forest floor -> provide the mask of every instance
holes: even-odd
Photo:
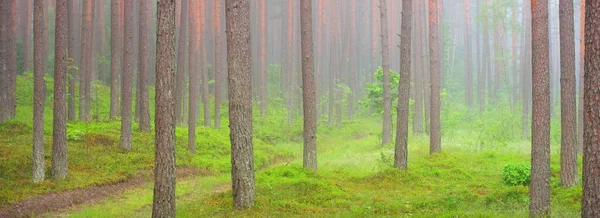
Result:
[[[508,164],[528,164],[530,160],[530,143],[524,140],[507,143],[499,147],[492,147],[490,141],[483,147],[473,135],[474,130],[463,123],[453,124],[445,117],[444,125],[457,127],[443,135],[443,153],[429,156],[428,136],[409,136],[409,169],[405,171],[392,170],[393,145],[381,147],[381,120],[377,117],[362,115],[352,121],[344,121],[341,127],[328,128],[324,123],[318,129],[318,152],[319,172],[312,172],[302,169],[302,148],[301,119],[290,126],[286,123],[284,110],[272,107],[267,119],[255,118],[256,205],[253,209],[242,211],[232,210],[232,198],[229,169],[228,129],[216,130],[201,127],[198,131],[198,154],[192,155],[187,152],[187,131],[183,128],[177,130],[177,168],[192,168],[201,172],[178,178],[176,192],[178,217],[442,217],[528,217],[528,186],[508,186],[502,181],[503,168]],[[30,168],[31,110],[30,96],[19,100],[19,113],[26,114],[7,124],[0,125],[0,208],[9,207],[25,200],[54,193],[61,193],[98,186],[103,186],[130,181],[137,173],[151,170],[153,163],[153,143],[151,134],[134,133],[134,152],[126,153],[118,150],[118,121],[95,122],[91,124],[69,123],[69,161],[70,177],[64,181],[48,181],[41,184],[31,184]],[[27,213],[31,215],[49,217],[149,217],[151,213],[153,186],[151,177],[147,176],[142,181],[88,203],[82,202],[43,213]],[[581,208],[581,186],[562,189],[559,185],[559,159],[558,146],[553,145],[551,162],[552,210],[553,217],[579,217]],[[46,133],[46,165],[50,166],[51,133]],[[19,77],[20,88],[29,89],[28,77]],[[51,129],[51,115],[46,110],[46,130]],[[107,96],[107,90],[100,90],[100,96]],[[99,102],[101,110],[105,110],[107,104]],[[227,126],[227,118],[223,116],[223,126]]]
[[[295,159],[288,163],[280,164],[258,171],[256,183],[257,187],[256,208],[244,211],[232,211],[230,175],[188,177],[177,182],[177,213],[179,217],[303,217],[311,216],[324,217],[521,217],[528,217],[528,186],[506,186],[502,180],[502,168],[509,163],[528,163],[529,153],[515,151],[527,147],[527,142],[503,150],[483,151],[454,146],[453,139],[447,139],[443,153],[429,157],[427,137],[410,137],[409,170],[401,172],[389,167],[393,153],[392,146],[380,147],[379,122],[375,119],[362,119],[346,122],[342,128],[320,128],[319,147],[319,172],[315,173],[303,170],[301,158],[302,147],[300,142],[278,145],[293,151]],[[111,197],[98,203],[85,205],[46,216],[92,217],[147,217],[151,215],[152,184],[148,183],[142,187],[129,190],[120,195]],[[559,188],[558,156],[552,158],[553,217],[576,217],[580,215],[581,188]]]

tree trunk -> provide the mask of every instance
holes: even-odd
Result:
[[[316,117],[316,100],[315,85],[314,70],[313,47],[312,10],[311,0],[301,0],[301,37],[302,59],[303,108],[304,114],[304,141],[303,166],[308,169],[317,171],[317,145],[316,126],[317,122]]]
[[[23,37],[24,51],[24,70],[26,71],[30,71],[31,69],[31,39],[32,9],[32,0],[26,0],[26,4],[27,6],[25,14],[26,14],[26,18],[24,20],[25,29]]]
[[[440,75],[438,41],[438,8],[437,9],[438,0],[429,0],[429,27],[430,71],[431,88],[430,107],[431,107],[430,112],[430,154],[441,152],[441,143],[440,120]]]
[[[491,72],[491,59],[490,61],[491,53],[490,42],[489,19],[483,23],[482,32],[483,30],[482,37],[482,70],[481,75],[483,80],[482,85],[482,89],[479,94],[482,95],[483,102],[482,100],[480,107],[480,112],[483,113],[486,107],[486,90],[487,92],[487,102],[490,103],[492,95],[491,88],[493,86],[490,81],[489,76]],[[484,5],[489,3],[488,0],[485,0]],[[481,13],[488,13],[484,9]]]
[[[533,102],[532,125],[531,179],[530,190],[530,217],[550,216],[550,117],[549,76],[549,56],[548,19],[548,3],[545,1],[532,1],[532,50]]]
[[[471,108],[473,105],[473,92],[472,94],[473,87],[472,83],[473,79],[472,74],[472,59],[471,61],[472,55],[471,41],[470,18],[471,20],[470,13],[470,0],[464,0],[465,20],[465,31],[464,35],[465,53],[465,86],[466,102],[468,107]]]
[[[182,116],[182,112],[186,107],[182,107],[185,95],[185,91],[186,83],[185,79],[186,77],[186,71],[189,63],[187,58],[188,52],[188,48],[187,44],[188,40],[188,32],[189,27],[188,25],[189,21],[188,14],[189,0],[181,0],[181,11],[179,33],[178,49],[177,58],[177,73],[176,78],[175,101],[175,115],[176,123],[181,124],[185,121],[184,116]]]
[[[68,83],[68,120],[72,121],[76,120],[75,101],[75,96],[76,82],[75,77],[77,73],[77,70],[74,70],[75,64],[75,58],[79,59],[81,57],[76,57],[76,43],[75,39],[78,32],[76,26],[76,11],[78,11],[74,0],[68,0],[68,16],[67,14],[68,22],[68,59],[67,57]]]
[[[583,149],[584,137],[584,91],[585,57],[585,25],[586,15],[585,17],[586,9],[586,0],[581,0],[580,11],[580,58],[579,91],[579,97],[578,95],[579,100],[578,105],[579,103],[578,126],[578,131],[577,133],[578,137],[577,148],[577,152],[582,153]]]
[[[530,88],[531,80],[531,71],[532,69],[530,65],[531,63],[531,31],[531,5],[525,1],[524,5],[523,16],[523,38],[522,40],[524,45],[522,53],[522,63],[521,67],[522,71],[522,103],[522,138],[526,139],[529,137],[531,130],[529,127],[529,115],[530,111],[531,87]]]
[[[408,143],[408,125],[409,111],[410,89],[411,50],[412,38],[411,39],[412,27],[412,0],[402,0],[402,21],[400,47],[401,58],[400,59],[400,81],[398,94],[397,119],[397,132],[396,137],[394,165],[395,167],[403,170],[407,169]]]
[[[189,113],[188,126],[188,149],[193,155],[196,151],[196,121],[198,110],[198,102],[197,100],[199,92],[198,65],[197,61],[200,44],[200,40],[196,35],[200,33],[199,29],[200,25],[198,24],[200,17],[198,13],[199,0],[189,0],[189,28],[190,26],[189,33],[190,46],[188,59],[189,63],[189,94],[188,109]]]
[[[139,35],[138,58],[139,86],[140,98],[139,102],[140,116],[139,122],[140,130],[147,133],[151,131],[148,90],[148,60],[148,21],[150,18],[148,10],[148,1],[139,1]]]
[[[133,33],[134,24],[133,15],[134,14],[133,7],[133,1],[126,0],[124,7],[124,46],[122,79],[121,84],[121,118],[121,128],[120,147],[129,152],[132,148],[132,62],[134,46]]]
[[[52,173],[54,179],[64,179],[67,175],[67,146],[66,123],[67,119],[66,112],[66,89],[67,55],[67,38],[68,32],[67,28],[68,24],[67,11],[67,0],[57,0],[56,5],[55,38],[54,91],[53,129],[52,163]]]
[[[570,187],[576,185],[578,181],[577,166],[577,153],[575,148],[576,144],[576,104],[575,89],[576,85],[575,74],[575,50],[574,27],[574,10],[573,2],[568,0],[560,0],[560,44],[561,66],[561,156],[561,186]]]
[[[34,70],[34,103],[33,118],[33,152],[32,156],[33,168],[33,180],[35,183],[44,181],[45,176],[44,155],[44,120],[43,116],[44,112],[44,73],[42,64],[45,57],[43,55],[43,43],[45,43],[44,36],[45,21],[44,12],[44,0],[35,0],[34,5],[34,63],[35,61]],[[7,2],[3,2],[5,5]]]
[[[415,82],[414,85],[415,101],[414,105],[413,128],[413,135],[421,135],[423,132],[423,85],[423,77],[425,73],[423,69],[423,64],[424,62],[422,52],[423,54],[423,38],[425,37],[422,30],[418,28],[415,32],[416,37],[415,40],[415,67],[414,78]],[[417,26],[421,26],[426,23],[423,22],[425,13],[424,15],[422,8],[425,7],[426,2],[417,1],[415,9],[415,13],[419,13],[415,18],[415,23]]]
[[[230,126],[232,174],[232,180],[234,207],[240,209],[253,207],[255,194],[254,165],[252,135],[252,106],[251,79],[250,64],[251,66],[250,45],[250,0],[229,0],[225,2],[226,9],[227,46],[229,101]]]
[[[600,148],[598,147],[600,144],[600,100],[599,96],[600,90],[600,75],[597,74],[600,70],[600,65],[598,58],[600,55],[600,30],[598,26],[600,19],[600,1],[586,0],[585,45],[585,82],[584,107],[585,127],[584,131],[583,178],[582,218],[600,217]]]
[[[383,77],[383,101],[384,105],[383,126],[382,145],[385,145],[391,142],[391,124],[392,120],[391,111],[391,99],[389,83],[390,83],[389,68],[389,48],[387,16],[387,5],[386,0],[380,0],[379,3],[380,10],[382,47],[382,55]]]
[[[158,2],[157,38],[156,53],[157,60],[156,65],[156,93],[155,100],[156,104],[155,113],[155,132],[156,136],[155,145],[155,154],[156,164],[154,172],[155,181],[154,188],[152,216],[157,218],[170,217],[175,217],[176,213],[176,209],[175,188],[176,184],[175,170],[175,123],[176,119],[175,115],[174,106],[175,77],[176,77],[174,68],[175,64],[175,0],[162,0]]]
[[[17,70],[16,61],[17,63],[16,54],[16,1],[12,0],[5,0],[0,3],[1,7],[0,9],[1,17],[0,28],[0,89],[4,91],[0,95],[0,101],[4,103],[0,107],[0,123],[7,121],[15,117],[16,113],[16,78]]]
[[[214,124],[216,129],[221,129],[221,96],[223,71],[222,70],[222,50],[222,39],[221,32],[222,34],[221,25],[221,9],[222,9],[220,0],[215,0],[213,3],[213,11],[214,37],[215,42],[214,63],[215,72],[214,79],[215,83],[214,83],[215,113],[215,120]]]
[[[203,43],[206,38],[204,35],[206,35],[204,17],[204,13],[206,12],[205,7],[205,1],[199,1],[199,15],[200,19],[199,22],[200,26],[199,28],[200,32],[197,36],[201,38],[200,41],[200,46],[202,50],[201,55],[202,56],[201,63],[202,84],[202,98],[204,117],[204,127],[211,127],[211,117],[209,93],[208,74],[208,64],[206,60],[206,45],[203,45]]]
[[[266,0],[260,0],[260,9],[258,13],[260,13],[259,21],[260,25],[260,39],[258,48],[259,50],[259,80],[259,84],[260,107],[261,117],[265,117],[268,104],[267,93],[268,83],[267,74],[266,55],[266,51],[267,43],[266,45],[267,31],[267,25],[266,16],[268,12],[266,8]],[[313,75],[314,73],[314,64],[313,67]],[[312,45],[312,39],[311,42]]]
[[[121,5],[120,0],[111,0],[111,69],[110,92],[110,118],[113,120],[117,119],[119,112],[119,94],[118,79],[119,73],[121,69],[122,51],[122,44],[123,36],[121,27],[120,22],[121,19],[119,10]]]
[[[511,28],[511,46],[512,72],[512,76],[511,103],[511,108],[515,108],[517,104],[518,100],[518,92],[519,88],[518,81],[518,76],[517,53],[517,31],[515,28]],[[517,17],[517,8],[516,4],[512,6],[511,19],[511,25],[516,25],[517,23],[516,19]]]
[[[286,85],[284,86],[286,91],[285,99],[287,112],[287,121],[290,126],[293,122],[293,103],[295,91],[293,80],[295,74],[293,65],[294,63],[294,42],[293,44],[294,36],[294,1],[287,1],[287,30],[286,37],[287,35],[286,51],[285,78],[284,80]]]
[[[481,32],[485,27],[481,24],[476,22],[475,40],[476,48],[475,47],[476,53],[476,73],[477,79],[476,77],[477,83],[477,98],[479,113],[484,113],[485,97],[485,81],[484,66],[482,62],[483,57],[482,54],[482,48],[480,39],[483,38]],[[477,5],[477,13],[481,13],[482,2]]]
[[[89,104],[91,100],[89,97],[90,96],[88,92],[91,85],[89,79],[91,76],[92,66],[92,62],[91,60],[93,56],[92,45],[93,41],[92,40],[93,36],[92,35],[92,4],[91,0],[84,0],[83,2],[84,4],[82,8],[83,13],[82,18],[82,41],[83,45],[81,46],[82,62],[79,79],[80,80],[79,93],[79,119],[86,122],[90,122],[89,109]]]

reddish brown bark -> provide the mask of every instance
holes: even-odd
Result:
[[[138,101],[140,105],[139,104],[140,113],[139,122],[140,130],[143,132],[151,132],[150,119],[148,89],[148,77],[149,73],[148,64],[148,20],[150,19],[149,14],[148,1],[139,1],[139,22],[138,61],[138,70],[139,74],[138,76],[139,90],[139,94],[140,100]]]
[[[312,14],[312,7],[311,0],[301,0],[301,37],[302,59],[302,78],[304,125],[304,139],[303,162],[303,167],[317,171],[317,145],[316,126],[317,122],[316,109],[316,98],[314,72],[313,45]]]
[[[533,93],[532,129],[531,172],[530,195],[530,217],[541,217],[550,215],[550,117],[549,74],[549,49],[548,26],[548,2],[544,1],[532,1],[532,63]]]
[[[67,0],[57,0],[56,4],[55,36],[54,91],[53,127],[52,161],[52,174],[54,179],[64,179],[67,175],[67,143],[66,124],[67,118],[66,109],[66,82],[67,60],[67,37],[68,33],[67,4]]]
[[[121,63],[122,57],[122,44],[123,36],[121,27],[120,22],[121,18],[120,9],[121,5],[120,0],[111,0],[111,65],[110,88],[110,119],[116,119],[119,115],[119,95],[118,78],[120,74]]]
[[[188,49],[189,49],[187,45],[188,41],[189,18],[188,14],[189,0],[181,0],[181,12],[180,21],[178,45],[177,62],[177,68],[175,96],[175,115],[176,123],[181,124],[183,123],[185,119],[182,113],[185,108],[183,105],[185,94],[185,90],[186,84],[185,82],[186,74],[189,62],[188,61]]]
[[[134,42],[133,36],[134,22],[133,18],[134,12],[133,5],[133,1],[124,1],[123,15],[124,21],[124,49],[122,67],[123,67],[121,83],[121,126],[120,147],[127,151],[132,150],[132,76],[133,66],[132,62],[133,58]]]
[[[221,98],[223,78],[223,72],[222,68],[223,62],[223,58],[222,51],[223,53],[222,45],[221,12],[222,8],[220,0],[215,0],[213,3],[213,16],[214,34],[215,46],[214,59],[215,69],[214,82],[215,113],[215,122],[214,124],[217,129],[221,128]]]
[[[431,92],[430,103],[431,108],[430,123],[430,154],[441,152],[441,143],[440,120],[440,108],[441,104],[440,97],[440,77],[439,54],[438,26],[439,22],[438,17],[438,0],[429,0],[429,34],[430,66],[430,75],[431,83],[430,88]]]
[[[76,36],[79,32],[76,26],[76,22],[77,18],[76,13],[78,5],[76,5],[76,1],[72,0],[68,0],[68,38],[68,55],[67,59],[68,79],[68,113],[68,120],[72,121],[76,120],[75,101],[76,100],[75,96],[76,82],[75,77],[78,73],[74,68],[76,56]],[[79,59],[79,57],[76,58]]]
[[[16,76],[17,72],[16,55],[16,0],[6,0],[0,3],[2,7],[0,10],[2,22],[0,22],[0,89],[5,91],[0,94],[0,101],[4,102],[0,107],[0,123],[13,118],[16,114]]]
[[[577,166],[576,137],[576,101],[575,56],[574,18],[573,2],[568,0],[560,0],[560,39],[561,73],[561,138],[561,185],[568,187],[574,186],[578,181]]]
[[[91,0],[84,0],[84,4],[82,8],[83,12],[82,21],[82,42],[81,51],[82,57],[79,80],[80,80],[79,99],[80,104],[79,109],[79,119],[83,121],[89,122],[91,119],[89,112],[91,97],[90,99],[91,81],[91,76],[93,68],[92,66],[93,62],[93,46],[92,21],[93,11],[92,4]]]
[[[260,106],[261,116],[265,117],[268,104],[267,93],[268,82],[267,77],[266,55],[266,51],[267,43],[266,45],[267,31],[267,24],[266,17],[267,13],[266,6],[266,0],[260,0],[260,5],[258,13],[260,14],[259,18],[260,28],[260,39],[258,48],[259,50],[259,86]]]
[[[199,5],[198,0],[189,0],[189,39],[190,43],[189,48],[189,86],[188,117],[188,148],[191,153],[195,153],[196,149],[195,140],[196,142],[196,122],[198,110],[198,102],[197,100],[199,92],[199,80],[198,76],[199,72],[197,60],[198,58],[198,53],[200,49],[200,37],[196,37],[200,32],[199,18],[198,9]]]
[[[383,126],[382,145],[385,145],[391,142],[391,118],[392,120],[391,111],[391,99],[389,83],[390,81],[389,70],[389,48],[387,18],[387,9],[386,0],[380,0],[379,3],[380,10],[382,47],[383,88],[383,99],[384,107],[383,122]]]
[[[577,151],[581,154],[583,150],[584,136],[584,91],[585,59],[585,27],[586,15],[585,17],[586,9],[586,0],[581,0],[580,11],[580,56],[580,60],[579,66],[580,64],[579,83],[579,97],[578,95],[579,100],[578,102],[579,106],[578,110],[579,114],[578,115],[578,129],[577,136],[578,134]]]
[[[583,165],[583,188],[582,211],[582,217],[587,218],[600,217],[600,118],[600,76],[598,73],[600,70],[600,64],[598,58],[600,54],[600,1],[590,0],[586,0],[585,11],[586,16],[585,19],[585,71],[584,82],[584,117],[585,117]]]

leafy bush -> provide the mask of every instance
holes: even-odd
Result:
[[[378,114],[383,114],[383,71],[380,66],[377,71],[374,73],[375,81],[374,83],[367,83],[366,86],[367,95],[367,99],[358,103],[365,108],[370,109],[375,109]],[[400,77],[399,73],[390,70],[390,86],[391,102],[396,102],[398,97],[398,89]],[[395,107],[391,112],[396,112]]]
[[[531,175],[530,174],[531,166],[526,164],[507,164],[504,168],[502,177],[505,184],[511,186],[520,186],[518,185],[526,186],[530,184]]]
[[[82,131],[75,129],[67,129],[67,139],[70,141],[83,141],[85,133]]]

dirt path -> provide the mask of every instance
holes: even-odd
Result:
[[[152,180],[153,176],[151,171],[142,171],[131,178],[118,183],[100,186],[96,186],[62,192],[45,194],[28,199],[0,209],[0,217],[30,217],[38,214],[42,214],[54,211],[70,208],[74,206],[98,202],[110,196],[114,196],[132,188],[141,187],[144,183]],[[177,178],[183,178],[195,175],[211,174],[206,172],[201,172],[194,168],[177,168]]]

